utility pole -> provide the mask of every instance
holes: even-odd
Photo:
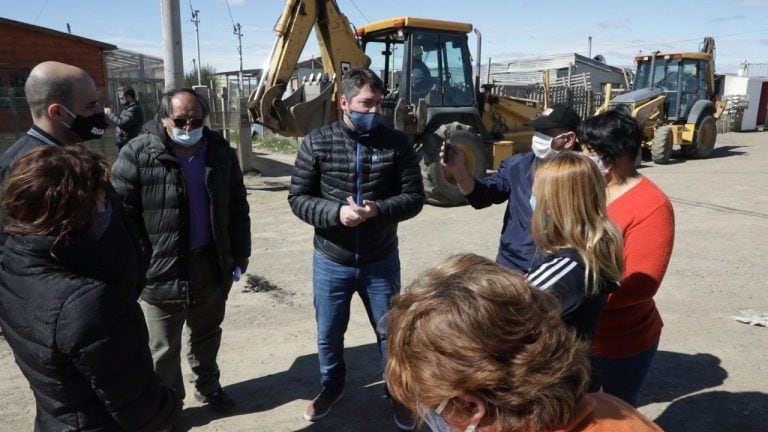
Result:
[[[191,22],[195,24],[196,34],[197,61],[197,69],[196,67],[198,82],[198,86],[202,85],[201,84],[201,71],[202,63],[200,57],[199,29],[199,10],[194,10],[190,0],[190,8],[192,15]]]
[[[242,38],[241,25],[238,23],[234,25],[234,33],[238,38],[239,70],[239,84],[238,82],[239,97],[238,101],[239,105],[239,139],[237,147],[237,153],[241,168],[243,172],[253,170],[251,127],[247,106],[248,97],[244,94],[243,79],[242,46]]]
[[[241,25],[238,23],[234,25],[234,33],[238,38],[238,43],[239,65],[239,93],[242,98],[243,92],[243,73],[242,50],[242,38]]]
[[[181,87],[183,84],[183,61],[180,14],[179,0],[161,0],[161,16],[163,33],[164,53],[164,70],[165,88],[168,90]]]

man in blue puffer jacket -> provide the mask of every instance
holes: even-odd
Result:
[[[346,370],[343,355],[343,338],[349,319],[350,300],[356,291],[361,297],[372,325],[376,330],[382,365],[386,365],[386,341],[385,326],[376,326],[390,307],[390,299],[400,291],[400,269],[397,232],[398,223],[415,216],[421,211],[424,201],[423,184],[416,153],[405,134],[379,124],[383,84],[379,77],[369,69],[353,68],[343,76],[340,100],[343,119],[315,130],[305,138],[296,159],[288,198],[292,211],[304,221],[315,227],[313,267],[313,290],[318,332],[318,351],[323,389],[308,407],[304,415],[307,420],[315,421],[327,415],[343,394]],[[400,407],[396,405],[396,423],[401,429],[412,430],[414,426],[408,415],[397,416]]]

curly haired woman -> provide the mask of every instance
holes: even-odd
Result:
[[[411,409],[435,431],[502,432],[559,431],[628,432],[661,431],[656,425],[623,401],[606,394],[585,394],[589,373],[588,345],[562,323],[557,301],[553,295],[530,286],[524,277],[475,254],[454,257],[428,271],[411,284],[406,293],[395,298],[389,317],[389,359],[386,372],[388,385],[393,396]]]

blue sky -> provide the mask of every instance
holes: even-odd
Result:
[[[490,56],[494,61],[575,52],[588,55],[588,36],[592,37],[591,56],[602,54],[610,65],[631,66],[634,54],[659,50],[696,51],[704,36],[711,35],[716,39],[718,73],[734,73],[740,62],[768,63],[768,0],[700,0],[695,2],[671,0],[619,1],[590,0],[582,2],[551,0],[482,0],[468,1],[446,0],[337,0],[338,5],[353,24],[360,25],[370,21],[404,15],[470,22],[483,33],[482,57],[485,64]],[[81,0],[0,0],[2,17],[63,31],[69,22],[73,34],[110,43],[122,48],[162,57],[160,0],[107,1]],[[239,66],[236,37],[233,33],[233,22],[242,24],[243,68],[257,68],[263,65],[274,40],[273,26],[286,3],[281,0],[215,0],[191,0],[192,6],[200,12],[200,47],[202,63],[211,65],[218,71],[236,70]],[[185,69],[192,70],[192,59],[197,57],[194,26],[191,21],[190,0],[180,0]],[[312,42],[304,52],[303,59],[318,54],[316,43]]]

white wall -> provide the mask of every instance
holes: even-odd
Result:
[[[742,131],[756,130],[757,126],[756,124],[763,81],[768,81],[768,78],[738,76],[732,75],[726,75],[723,91],[723,96],[732,95],[746,95],[749,102],[749,107],[744,111],[741,127]]]

